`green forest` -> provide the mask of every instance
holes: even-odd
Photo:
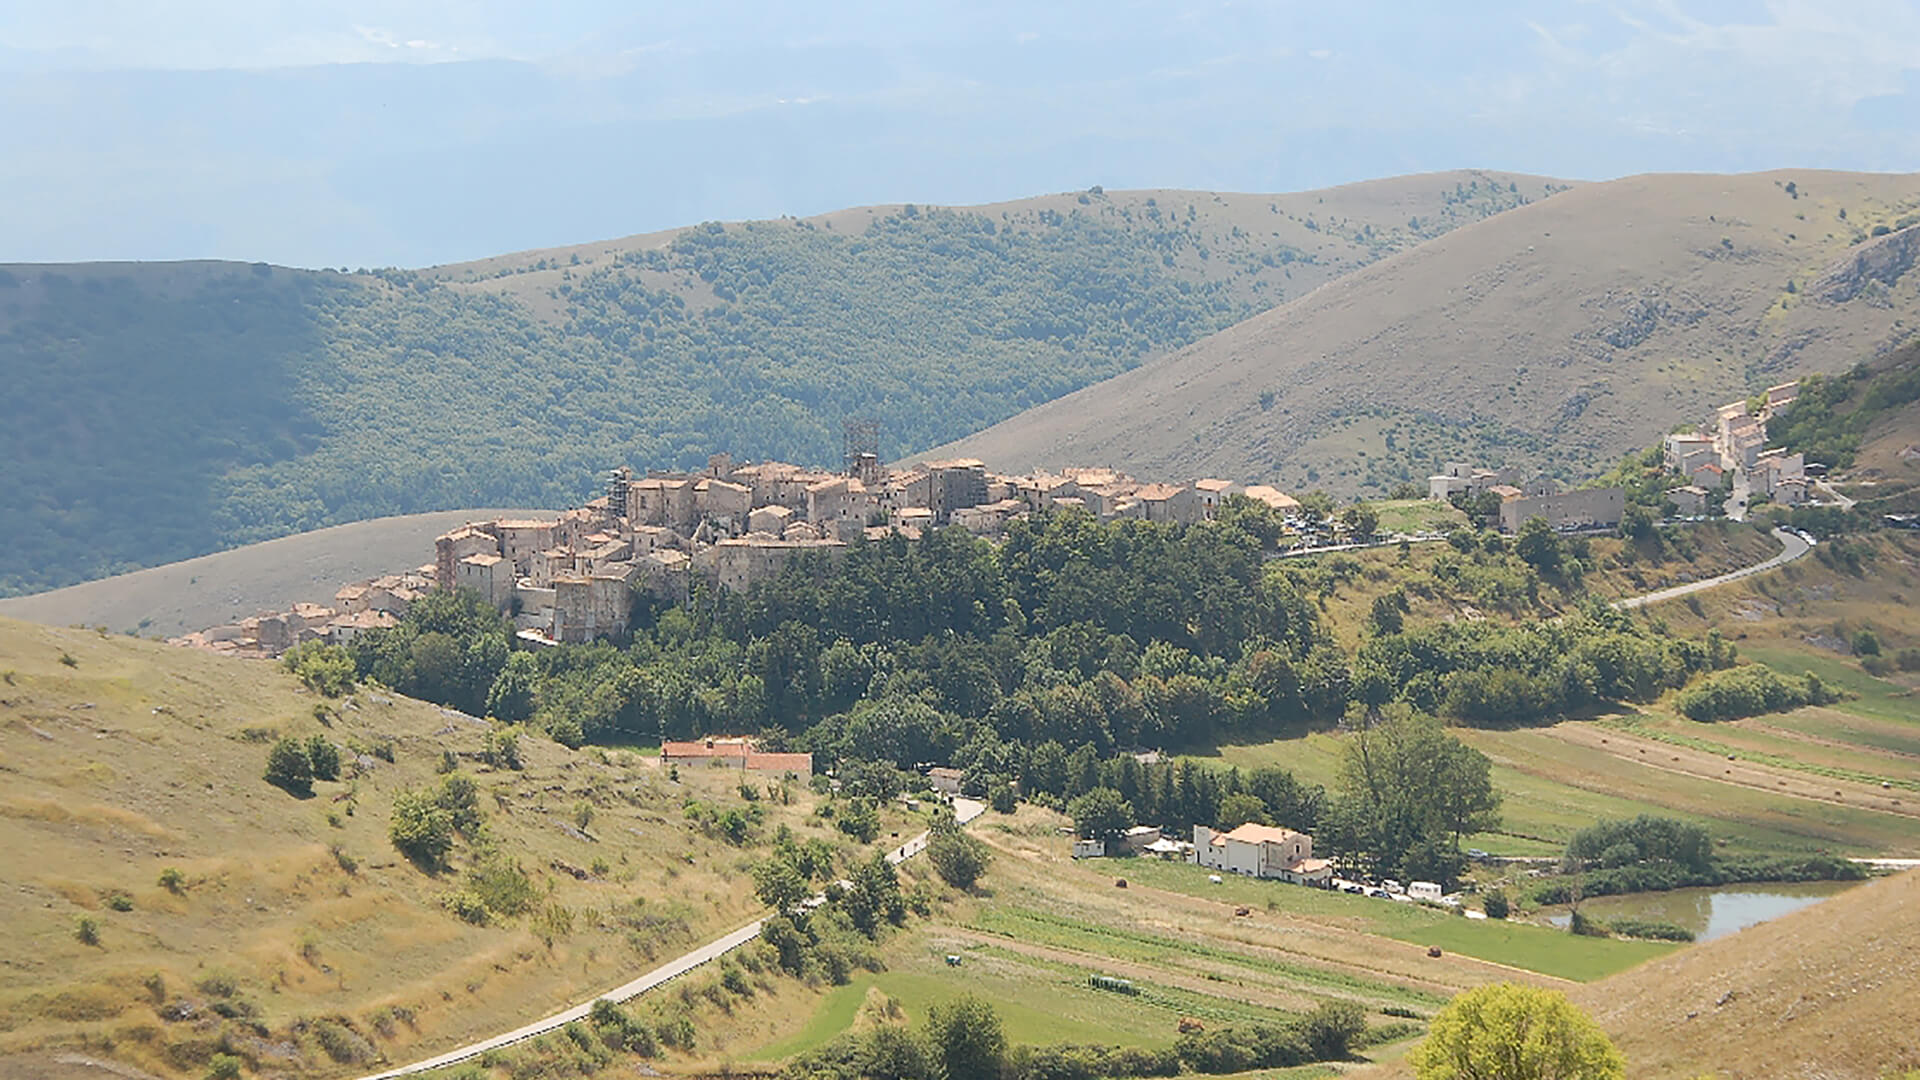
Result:
[[[397,513],[491,505],[574,505],[613,466],[671,467],[702,463],[710,452],[820,464],[838,461],[843,419],[877,419],[890,458],[949,441],[1247,318],[1271,301],[1258,285],[1311,258],[1273,236],[1234,228],[1230,248],[1171,206],[1112,216],[1090,207],[1040,212],[1013,223],[978,212],[904,208],[854,233],[794,220],[688,229],[666,247],[561,272],[544,315],[482,281],[451,283],[415,271],[319,272],[229,262],[0,267],[0,366],[11,382],[0,411],[1,508],[13,530],[0,566],[0,596],[31,592],[332,524]],[[1354,227],[1360,261],[1521,201],[1515,192],[1474,186],[1448,214],[1396,233]]]

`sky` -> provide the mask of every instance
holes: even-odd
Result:
[[[1093,186],[1288,191],[1408,172],[1479,166],[1585,180],[1652,171],[1740,171],[1783,167],[1920,171],[1920,1],[1479,0],[1470,5],[1403,2],[966,3],[507,3],[496,0],[72,1],[61,4],[0,3],[0,261],[225,258],[303,266],[420,266],[674,227],[889,202],[962,205]]]

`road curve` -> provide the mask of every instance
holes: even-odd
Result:
[[[424,1060],[366,1076],[360,1080],[388,1080],[450,1065],[544,1034],[587,1017],[595,1001],[605,998],[619,1003],[645,993],[749,943],[759,936],[764,920],[757,920],[703,945],[632,980],[604,992],[588,1000],[508,1032],[481,1040]],[[897,865],[925,850],[930,832],[922,832],[885,854],[889,862]],[[954,801],[955,818],[962,826],[971,822],[987,809],[982,802],[958,797]]]
[[[1813,546],[1795,534],[1776,528],[1771,531],[1773,537],[1782,544],[1782,551],[1763,562],[1711,578],[1672,587],[1616,601],[1611,605],[1619,609],[1635,609],[1646,605],[1695,593],[1768,571],[1803,557]]]

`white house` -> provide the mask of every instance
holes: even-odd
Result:
[[[1329,860],[1313,858],[1311,835],[1283,828],[1247,823],[1229,832],[1217,833],[1205,826],[1194,826],[1194,861],[1199,865],[1252,877],[1284,880],[1299,884],[1328,885],[1332,879]]]
[[[1438,883],[1419,881],[1414,881],[1409,884],[1408,895],[1416,900],[1440,901],[1443,895],[1443,890]]]

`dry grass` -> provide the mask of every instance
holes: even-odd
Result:
[[[1821,298],[1808,285],[1847,259],[1868,230],[1920,205],[1920,176],[1793,172],[1726,176],[1646,176],[1585,185],[1463,228],[1382,261],[1142,367],[1029,411],[927,456],[975,456],[1001,468],[1105,461],[1153,477],[1212,475],[1350,492],[1361,489],[1371,461],[1405,451],[1423,470],[1437,457],[1477,449],[1515,464],[1557,463],[1579,473],[1599,471],[1680,421],[1702,418],[1718,403],[1797,372],[1841,369],[1909,336],[1908,324],[1920,304],[1920,273],[1842,303]],[[1385,434],[1397,423],[1400,451],[1389,451]]]
[[[219,996],[200,987],[212,973],[228,975],[273,1042],[300,1018],[341,1017],[391,1060],[411,1058],[514,1025],[622,981],[758,914],[745,871],[757,854],[705,836],[687,825],[682,798],[738,805],[737,772],[690,769],[672,783],[649,758],[624,751],[575,753],[534,736],[522,737],[525,772],[495,771],[477,762],[484,725],[416,701],[364,689],[335,711],[328,738],[363,751],[390,741],[394,762],[367,754],[347,781],[316,784],[313,798],[297,799],[260,780],[267,746],[253,733],[318,734],[313,698],[277,669],[119,637],[0,621],[0,734],[6,790],[0,820],[8,883],[0,903],[0,1056],[73,1052],[111,1059],[163,1076],[198,1075],[220,1031],[253,1047],[241,1025],[208,1016]],[[464,845],[451,871],[430,877],[398,856],[385,835],[394,793],[434,783],[442,750],[455,751],[478,782],[492,842],[526,869],[541,899],[575,911],[575,931],[547,948],[522,918],[476,928],[441,910],[440,899],[461,884]],[[782,821],[804,835],[841,839],[810,815],[813,796],[795,784],[792,805],[770,805],[764,835]],[[295,1039],[293,1058],[272,1067],[285,1074],[328,1075],[350,1071]],[[597,806],[588,840],[569,833],[573,805],[585,798]],[[162,1021],[156,1006],[180,998],[195,1004],[194,1021]],[[83,914],[98,924],[99,945],[82,945],[74,930]],[[185,878],[177,894],[158,882],[169,866]]]

